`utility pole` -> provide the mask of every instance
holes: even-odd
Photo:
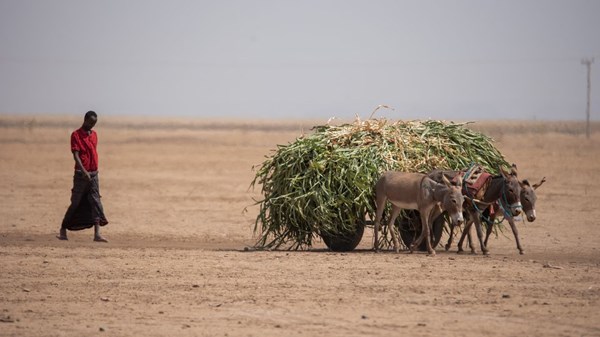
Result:
[[[590,106],[591,84],[591,66],[594,62],[594,58],[593,57],[590,59],[583,59],[582,58],[581,63],[587,67],[587,95],[586,118],[586,136],[589,140],[590,136]]]

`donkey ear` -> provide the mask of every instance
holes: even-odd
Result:
[[[442,180],[444,184],[448,187],[451,187],[452,183],[451,185],[450,179],[449,181],[448,179],[443,173],[442,176]]]
[[[510,174],[516,177],[518,174],[518,172],[516,164],[513,163],[511,167],[511,169]]]
[[[462,177],[461,175],[458,175],[454,181],[453,181],[455,186],[462,187],[463,182]]]
[[[505,178],[509,178],[507,177],[511,174],[505,170],[503,166],[500,166],[499,171],[501,175]]]
[[[448,175],[444,173],[442,175],[444,179],[448,181],[451,185],[455,185],[457,184],[456,182],[459,177],[460,177],[460,174],[453,177]]]
[[[526,186],[531,186],[531,185],[527,179],[525,179],[519,182],[519,184],[520,184],[522,188]]]
[[[546,178],[544,176],[541,181],[537,184],[535,184],[532,186],[534,190],[535,190],[539,187],[545,182],[546,182]]]

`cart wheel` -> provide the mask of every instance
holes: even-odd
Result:
[[[320,235],[328,248],[333,251],[337,252],[341,252],[352,251],[360,242],[362,238],[364,231],[365,223],[359,223],[356,227],[356,231],[348,235],[333,235],[326,233],[321,233]]]
[[[421,233],[421,224],[420,215],[418,211],[411,210],[406,212],[406,216],[401,218],[399,229],[400,235],[403,242],[408,248],[412,243]],[[431,240],[432,248],[436,248],[441,239],[445,222],[444,214],[440,214],[434,221],[432,225]],[[426,243],[422,242],[419,247],[419,251],[426,251]]]

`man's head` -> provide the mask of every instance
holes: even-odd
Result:
[[[86,113],[84,118],[84,122],[82,126],[84,130],[89,131],[94,127],[97,121],[97,115],[93,110],[92,112],[91,110]]]

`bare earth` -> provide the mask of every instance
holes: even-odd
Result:
[[[100,185],[109,224],[102,233],[111,241],[106,244],[92,242],[92,231],[71,232],[68,243],[54,239],[70,198],[73,160],[69,151],[69,133],[81,124],[80,118],[56,117],[41,118],[0,116],[0,336],[367,336],[600,336],[600,133],[596,124],[590,141],[578,132],[582,125],[570,123],[548,123],[484,122],[473,125],[494,137],[509,161],[519,164],[520,176],[538,182],[544,175],[548,182],[538,190],[538,219],[533,223],[518,223],[526,255],[519,255],[509,230],[490,241],[491,256],[461,255],[438,248],[436,256],[387,252],[375,254],[370,251],[372,229],[368,229],[358,250],[348,253],[329,253],[320,241],[311,251],[243,251],[254,243],[253,230],[257,209],[251,205],[259,193],[248,189],[254,174],[251,170],[278,144],[286,144],[308,130],[309,122],[269,122],[104,118],[99,119]]]

